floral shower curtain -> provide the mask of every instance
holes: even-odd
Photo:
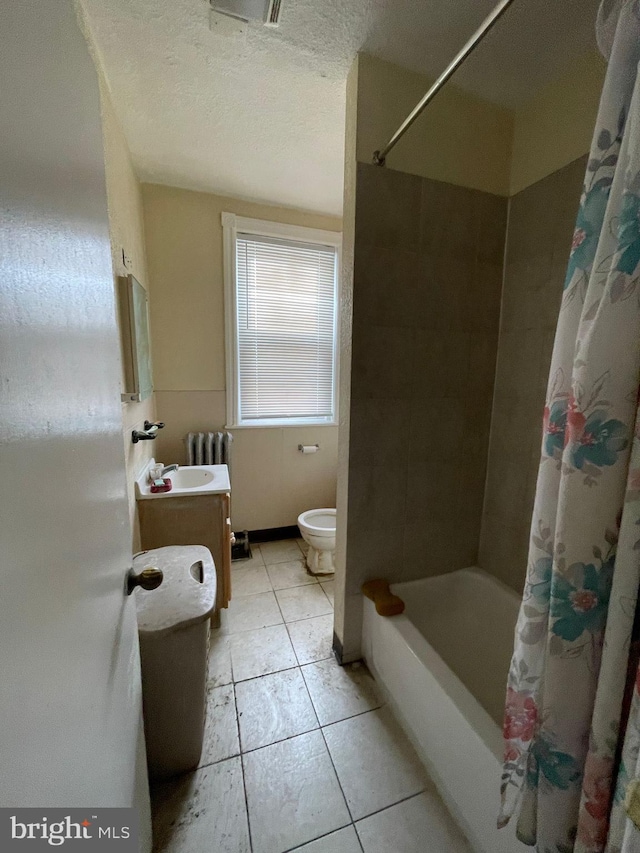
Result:
[[[640,128],[640,0],[603,0],[599,16],[599,41],[609,65],[575,230],[556,336],[546,402],[542,451],[531,535],[527,576],[508,684],[500,825],[517,819],[517,836],[540,853],[640,853],[640,832],[626,816],[623,799],[630,780],[640,776],[640,704],[638,591],[640,583]]]

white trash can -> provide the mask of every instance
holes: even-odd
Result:
[[[207,661],[209,644],[210,618],[216,602],[216,570],[210,551],[203,546],[170,546],[142,552],[133,559],[133,567],[136,574],[149,567],[156,567],[164,573],[162,583],[156,589],[146,590],[139,587],[135,590],[141,658],[144,721],[147,757],[150,779],[163,779],[197,768],[201,755],[206,714]]]

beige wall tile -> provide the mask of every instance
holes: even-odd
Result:
[[[466,309],[465,304],[468,292],[472,285],[475,261],[472,253],[465,255],[455,255],[440,253],[424,254],[420,257],[425,276],[423,291],[426,307],[423,328],[444,331],[462,329]]]
[[[502,520],[505,524],[516,526],[520,524],[525,516],[527,504],[528,470],[523,474],[520,464],[520,459],[501,453],[491,457],[491,463],[488,468],[484,509],[486,513]]]
[[[519,593],[522,592],[526,573],[528,544],[530,528],[530,519],[522,521],[519,525],[511,526],[504,523],[498,518],[485,514],[481,533],[479,558],[481,566]]]
[[[485,261],[477,260],[474,268],[473,277],[463,302],[464,311],[463,328],[473,331],[484,331],[489,333],[498,328],[503,274],[502,263],[496,263]]]
[[[351,400],[371,398],[410,398],[412,393],[413,331],[409,329],[384,326],[357,326],[354,316],[353,339],[353,349],[351,369]]]
[[[360,594],[362,584],[366,581],[378,577],[394,580],[402,559],[402,548],[404,527],[403,523],[395,525],[382,518],[377,527],[365,530],[359,525],[348,523],[348,540],[346,590],[347,596]],[[352,614],[347,610],[344,617],[347,622],[352,618]]]
[[[348,663],[362,658],[361,647],[363,612],[363,596],[359,589],[355,594],[347,594],[344,602],[345,610],[345,617],[343,621],[343,634],[338,636],[343,645],[342,663]],[[338,617],[336,613],[336,634],[338,623]]]
[[[465,401],[459,398],[439,398],[434,394],[431,399],[415,398],[411,401],[409,451],[409,463],[411,467],[433,465],[434,456],[446,463],[456,464],[464,451],[467,440],[465,418]],[[434,440],[438,450],[434,454]],[[434,427],[437,433],[434,437]]]
[[[354,399],[351,405],[350,428],[355,439],[350,444],[349,465],[358,468],[373,464],[405,464],[408,456],[411,421],[412,401],[406,399],[391,398],[387,399]]]
[[[497,359],[498,331],[497,325],[491,330],[470,332],[469,339],[468,391],[471,397],[479,396],[481,400],[492,399],[493,394]]]
[[[355,225],[356,229],[356,247],[360,245],[374,245],[380,248],[389,248],[415,251],[419,250],[422,179],[415,175],[384,169],[371,165],[359,163],[357,169],[357,185]]]
[[[501,329],[505,332],[522,332],[526,330],[537,330],[548,325],[555,327],[560,304],[561,288],[555,293],[550,286],[551,270],[551,259],[549,255],[542,255],[518,262],[514,261],[509,263],[505,271],[505,285],[502,301]]]
[[[470,333],[454,327],[446,331],[419,329],[415,331],[413,358],[411,373],[413,382],[412,395],[413,399],[456,398],[466,393],[469,376],[469,366],[471,339]]]
[[[399,526],[404,523],[406,510],[405,505],[405,497],[407,489],[407,468],[396,461],[390,461],[379,465],[369,464],[359,467],[351,466],[349,482],[349,528],[365,532],[379,528],[381,524]]]
[[[407,581],[436,575],[474,565],[477,548],[477,532],[465,526],[465,518],[456,516],[447,519],[435,518],[428,515],[418,521],[404,526],[402,558],[396,560],[397,581]]]
[[[541,343],[543,336],[541,330],[530,329],[517,331],[505,331],[500,335],[498,354],[496,381],[496,386],[502,392],[513,395],[516,400],[523,401],[525,406],[531,398],[531,388],[538,388],[541,369],[542,354]]]
[[[575,162],[522,191],[511,200],[502,304],[502,311],[480,548],[480,565],[520,592],[526,568],[529,529],[536,485],[545,394],[569,246],[584,175],[585,157]]]
[[[339,636],[349,636],[358,592],[364,580],[381,576],[397,582],[474,565],[478,552],[498,336],[506,202],[465,188],[359,165],[356,222],[349,447],[348,512],[344,589],[347,598],[341,603],[341,572],[336,583],[336,623]],[[420,221],[419,248],[416,252],[415,217]]]
[[[436,455],[429,458],[411,458],[407,476],[406,499],[404,509],[404,516],[406,524],[414,524],[428,518],[446,522],[455,514],[457,507],[457,498],[460,488],[462,467],[458,461],[447,461]]]
[[[475,200],[483,194],[465,187],[431,180],[422,180],[422,195],[420,249],[423,253],[434,255],[443,255],[473,259],[476,251],[480,227],[479,206]]]
[[[425,297],[426,291],[425,273],[420,264],[416,252],[399,249],[381,248],[374,245],[358,244],[354,262],[356,288],[354,294],[356,314],[355,321],[357,325],[408,327],[423,326],[428,315],[433,308]]]
[[[504,253],[507,231],[508,205],[508,199],[501,196],[485,193],[477,193],[475,197],[480,225],[478,235],[478,249],[477,256],[480,260],[502,265],[504,258]]]

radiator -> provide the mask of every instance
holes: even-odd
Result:
[[[187,465],[204,465],[225,464],[231,469],[231,447],[233,439],[232,434],[228,432],[201,432],[197,433],[189,433],[185,438]]]

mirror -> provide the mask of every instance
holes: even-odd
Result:
[[[147,291],[132,275],[118,278],[125,390],[121,399],[126,402],[138,402],[147,399],[153,392],[153,383],[151,369],[151,359]]]

